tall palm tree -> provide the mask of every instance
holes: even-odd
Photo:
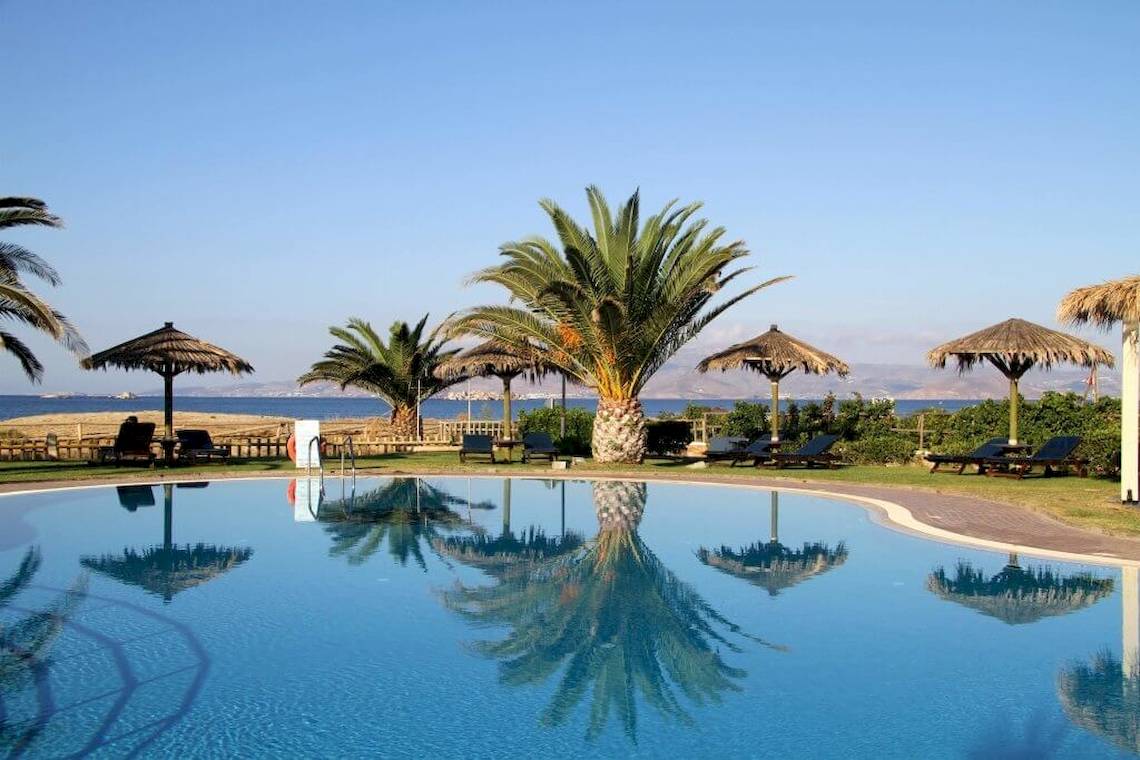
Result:
[[[21,279],[21,275],[30,275],[55,286],[61,282],[57,271],[40,257],[23,247],[14,243],[0,242],[0,319],[21,323],[48,335],[74,353],[83,354],[88,350],[77,331],[66,317],[29,289]],[[0,197],[0,230],[21,226],[61,227],[62,221],[50,213],[42,200],[22,197]],[[25,342],[7,330],[0,330],[0,349],[16,358],[30,381],[37,382],[42,378],[43,366]]]
[[[698,202],[677,208],[674,201],[640,225],[638,192],[613,213],[599,189],[592,186],[586,190],[593,221],[593,231],[577,223],[552,200],[540,200],[557,233],[559,245],[537,236],[503,244],[500,249],[507,262],[476,272],[471,281],[496,283],[506,288],[516,305],[475,307],[455,317],[454,333],[466,333],[500,341],[521,350],[537,345],[545,351],[547,361],[572,380],[595,390],[600,398],[593,430],[593,457],[602,462],[640,462],[645,452],[644,416],[638,396],[647,381],[682,346],[728,308],[780,278],[757,285],[715,307],[705,309],[717,292],[746,269],[728,270],[732,262],[749,254],[742,241],[721,242],[726,231],[694,216],[701,206]]]
[[[340,342],[327,352],[324,360],[314,363],[309,371],[297,380],[302,385],[322,381],[336,382],[343,389],[350,386],[367,391],[383,399],[392,407],[391,420],[393,431],[398,437],[408,439],[416,437],[418,425],[416,410],[419,402],[454,384],[459,379],[441,379],[434,374],[440,363],[458,353],[458,349],[444,350],[446,339],[440,337],[438,328],[424,338],[427,314],[413,327],[402,321],[393,322],[387,343],[378,335],[369,322],[356,318],[350,318],[346,327],[329,327],[330,334]]]

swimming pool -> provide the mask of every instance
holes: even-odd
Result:
[[[495,757],[516,754],[541,757],[873,756],[877,757],[1128,756],[1137,746],[1139,681],[1121,676],[1132,661],[1122,617],[1136,606],[1136,570],[1059,563],[941,544],[884,527],[860,506],[802,493],[674,484],[477,478],[402,479],[330,480],[323,501],[302,482],[261,480],[90,488],[0,497],[0,753],[52,757],[73,755]]]

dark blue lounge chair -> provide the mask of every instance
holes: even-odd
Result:
[[[1088,460],[1076,457],[1074,453],[1081,443],[1081,436],[1059,436],[1050,439],[1036,452],[1029,456],[999,456],[985,459],[982,464],[987,475],[1023,479],[1036,467],[1042,467],[1042,477],[1067,474],[1072,469],[1076,469],[1081,478],[1087,476]]]
[[[546,457],[553,462],[560,452],[553,442],[550,435],[544,432],[532,432],[523,436],[523,449],[522,460],[524,464],[536,457]]]
[[[708,443],[705,455],[705,461],[714,461],[735,460],[748,442],[746,438],[740,437],[721,436],[710,439]]]
[[[1000,456],[1004,447],[1007,443],[1007,439],[1003,437],[996,437],[989,440],[967,455],[926,454],[925,459],[932,464],[931,473],[949,470],[939,470],[942,465],[957,465],[956,474],[962,474],[969,465],[977,465],[980,475],[985,459]]]
[[[490,435],[476,434],[464,434],[459,452],[459,457],[461,462],[466,462],[466,456],[488,456],[492,464],[496,463],[493,440]]]
[[[816,436],[795,452],[773,452],[771,457],[777,467],[800,465],[810,468],[818,465],[833,468],[838,466],[838,456],[829,451],[839,439],[839,435],[829,434]]]

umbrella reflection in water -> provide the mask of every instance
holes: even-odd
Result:
[[[128,585],[138,586],[170,603],[176,594],[214,579],[250,559],[253,552],[249,547],[226,547],[202,543],[180,546],[173,542],[173,498],[174,484],[162,484],[164,499],[164,543],[139,550],[131,547],[123,548],[122,553],[80,558],[84,567]],[[152,486],[120,486],[118,490],[120,505],[131,511],[154,504]],[[177,488],[205,488],[208,483],[179,483]]]
[[[844,564],[848,556],[846,545],[842,541],[833,547],[823,542],[804,542],[800,548],[787,547],[779,541],[779,493],[773,490],[770,495],[770,538],[768,542],[758,542],[735,550],[725,545],[713,551],[701,546],[696,553],[702,563],[766,589],[771,596],[776,596],[782,591]]]

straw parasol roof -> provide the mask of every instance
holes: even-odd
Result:
[[[1036,364],[1048,368],[1058,363],[1071,363],[1089,367],[1100,364],[1113,367],[1114,357],[1101,347],[1067,334],[1019,318],[1012,318],[931,349],[927,356],[929,363],[936,368],[944,368],[950,359],[956,360],[960,371],[966,371],[984,360],[991,363],[1008,376],[1012,374],[1019,376]]]
[[[1135,673],[1126,674],[1121,662],[1106,651],[1093,657],[1091,662],[1075,664],[1063,670],[1058,676],[1057,691],[1064,713],[1077,725],[1103,737],[1131,753],[1140,753],[1140,677]]]
[[[138,586],[169,601],[179,592],[207,582],[250,559],[253,552],[249,547],[227,548],[199,543],[193,546],[153,546],[140,552],[132,548],[123,549],[123,553],[81,558],[81,565],[124,583]]]
[[[954,577],[948,576],[943,567],[928,575],[927,589],[944,599],[958,603],[1011,625],[1034,623],[1044,618],[1064,615],[1089,606],[1111,594],[1114,587],[1113,579],[1095,577],[1088,573],[1079,573],[1069,576],[1062,576],[1049,569],[1022,568],[1014,564],[1007,565],[1001,572],[990,578],[967,562],[959,562]]]
[[[513,377],[525,373],[529,378],[534,379],[546,373],[548,369],[537,351],[525,354],[510,346],[493,340],[487,341],[453,356],[441,363],[434,373],[438,378],[446,380],[488,376]]]
[[[783,377],[797,369],[809,374],[823,374],[833,371],[844,377],[849,371],[848,365],[840,359],[779,330],[777,325],[773,324],[768,331],[744,342],[736,344],[701,361],[696,368],[701,372],[748,368],[770,377]]]
[[[711,551],[703,547],[698,550],[697,556],[702,563],[766,589],[771,596],[776,596],[783,590],[844,564],[849,554],[843,541],[833,548],[821,542],[804,543],[801,549],[792,549],[774,541],[756,543],[737,551],[726,547]]]
[[[1118,322],[1140,322],[1140,275],[1133,276],[1076,289],[1067,294],[1061,302],[1058,309],[1058,318],[1061,322],[1080,324],[1090,323],[1101,328],[1107,328]]]
[[[226,371],[235,374],[254,372],[252,365],[233,353],[176,329],[171,322],[167,322],[163,327],[95,354],[83,361],[83,366],[88,369],[105,369],[115,367],[127,370],[143,369],[162,374],[171,373],[175,375],[187,372],[205,373]]]

